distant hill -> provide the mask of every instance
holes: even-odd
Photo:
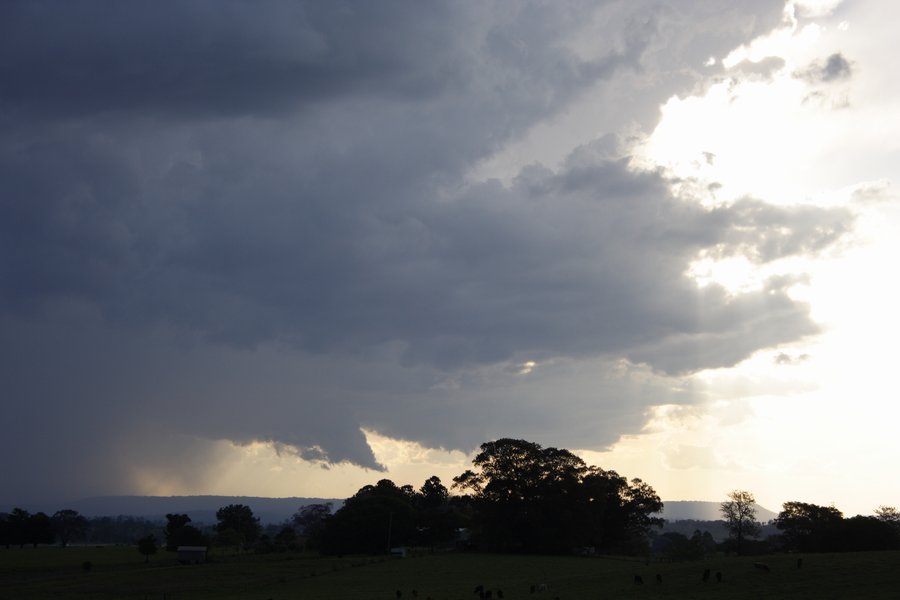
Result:
[[[661,516],[668,521],[690,520],[707,521],[721,520],[720,502],[700,501],[664,501],[664,510]],[[757,504],[755,504],[757,520],[764,523],[774,519],[778,514]]]
[[[34,507],[32,511],[40,510],[50,514],[61,509],[72,509],[88,517],[126,515],[164,521],[166,513],[178,513],[187,514],[193,522],[211,524],[216,522],[215,514],[218,509],[229,504],[243,504],[250,507],[263,524],[280,523],[289,518],[303,506],[311,504],[332,502],[334,511],[342,505],[343,500],[299,497],[275,498],[232,496],[104,496],[88,498],[66,503],[62,506]]]

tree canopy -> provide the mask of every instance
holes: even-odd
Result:
[[[87,519],[76,511],[69,509],[64,509],[56,512],[51,519],[52,524],[58,538],[62,546],[67,546],[70,541],[78,540],[85,535],[88,524]]]
[[[333,515],[323,519],[322,550],[331,553],[364,552],[376,553],[389,551],[389,547],[414,543],[422,545],[446,544],[454,539],[459,528],[465,525],[469,533],[468,542],[488,550],[544,552],[567,552],[586,547],[611,552],[637,553],[647,548],[647,531],[661,523],[662,502],[652,487],[639,479],[628,480],[615,472],[586,465],[582,459],[565,449],[548,448],[523,440],[505,438],[483,444],[470,469],[454,479],[454,487],[465,495],[452,497],[438,477],[429,477],[418,490],[409,485],[399,486],[387,479],[363,487]],[[305,522],[304,514],[298,513],[295,523]],[[311,509],[311,516],[321,517],[322,511]]]
[[[468,470],[454,479],[455,487],[469,493],[475,507],[477,538],[485,547],[508,551],[567,552],[579,547],[591,547],[599,550],[632,553],[644,549],[648,530],[663,523],[657,515],[664,508],[660,498],[650,486],[637,478],[629,481],[615,472],[586,465],[582,459],[565,449],[548,448],[523,440],[505,438],[483,444],[473,461],[474,470]]]
[[[241,504],[230,504],[217,510],[216,515],[217,521],[216,530],[222,539],[234,540],[238,546],[244,547],[250,545],[260,537],[261,527],[258,518],[254,516],[252,509],[248,506]]]
[[[383,553],[389,551],[390,547],[409,543],[414,539],[415,527],[414,510],[410,494],[390,480],[382,479],[374,485],[366,485],[344,503],[340,510],[327,520],[323,548],[326,552],[339,554],[352,552]]]
[[[743,540],[748,537],[754,537],[760,532],[760,525],[756,519],[756,513],[755,498],[751,492],[739,490],[734,490],[728,494],[728,499],[720,504],[720,510],[731,535],[736,542],[737,553],[741,555]]]
[[[167,551],[175,551],[180,546],[198,546],[207,545],[208,541],[205,535],[197,528],[188,524],[192,521],[189,516],[185,514],[170,513],[166,515],[167,522],[164,533]]]

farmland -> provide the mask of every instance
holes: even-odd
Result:
[[[145,563],[134,547],[49,548],[0,550],[0,600],[61,599],[138,599],[145,600],[218,599],[395,600],[398,589],[405,599],[411,599],[415,589],[420,599],[472,600],[475,586],[504,591],[505,599],[663,598],[696,599],[806,598],[815,599],[862,597],[870,599],[898,597],[900,552],[884,552],[805,555],[802,568],[797,568],[796,555],[743,558],[717,557],[702,561],[666,563],[613,558],[491,555],[462,553],[430,554],[403,559],[360,556],[336,558],[287,553],[263,555],[213,554],[207,564],[179,565],[172,553],[160,552]],[[702,575],[707,568],[712,574],[705,583]],[[766,564],[768,571],[754,566],[758,561]],[[644,584],[635,584],[635,575],[639,575]],[[716,580],[715,573],[722,573],[721,583]]]

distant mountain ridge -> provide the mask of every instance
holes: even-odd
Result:
[[[302,497],[272,498],[262,497],[201,495],[203,496],[106,496],[86,498],[67,503],[63,506],[35,507],[34,511],[41,510],[50,514],[63,508],[75,510],[87,517],[108,516],[131,516],[164,521],[167,513],[187,514],[194,523],[214,524],[217,520],[215,514],[219,508],[232,504],[241,504],[249,506],[262,524],[280,523],[288,519],[304,505],[332,502],[334,511],[342,505],[343,499],[331,499]]]
[[[211,524],[216,522],[215,514],[218,509],[229,504],[243,504],[250,507],[263,524],[280,523],[288,519],[303,506],[331,502],[335,511],[343,504],[344,499],[298,497],[278,498],[239,496],[200,495],[196,496],[105,496],[86,498],[60,505],[28,507],[33,512],[42,511],[50,514],[61,509],[72,509],[88,517],[125,515],[163,521],[167,513],[187,514],[193,522]],[[709,501],[665,501],[662,517],[671,522],[683,520],[714,521],[721,519],[720,503]],[[766,522],[775,518],[778,514],[757,504],[757,521]]]

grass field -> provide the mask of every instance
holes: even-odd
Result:
[[[0,600],[64,599],[106,599],[177,600],[227,599],[288,600],[396,600],[396,590],[402,590],[404,600],[411,600],[416,589],[420,600],[472,600],[474,586],[503,590],[505,599],[555,600],[658,598],[683,599],[900,599],[900,552],[805,555],[802,569],[797,569],[795,556],[740,558],[721,557],[699,562],[645,564],[637,561],[597,558],[509,556],[469,554],[440,554],[401,559],[363,557],[321,558],[287,554],[233,556],[214,554],[206,564],[187,566],[177,564],[173,554],[162,552],[146,563],[133,547],[0,549]],[[765,562],[770,568],[769,573],[754,567],[753,562]],[[707,583],[701,580],[706,567],[714,574]],[[532,585],[546,584],[546,591],[529,592]],[[85,560],[93,563],[90,572],[81,568]],[[634,574],[642,575],[643,585],[634,584]],[[722,582],[716,582],[715,572],[722,572]],[[662,575],[662,584],[656,582],[656,574]]]

